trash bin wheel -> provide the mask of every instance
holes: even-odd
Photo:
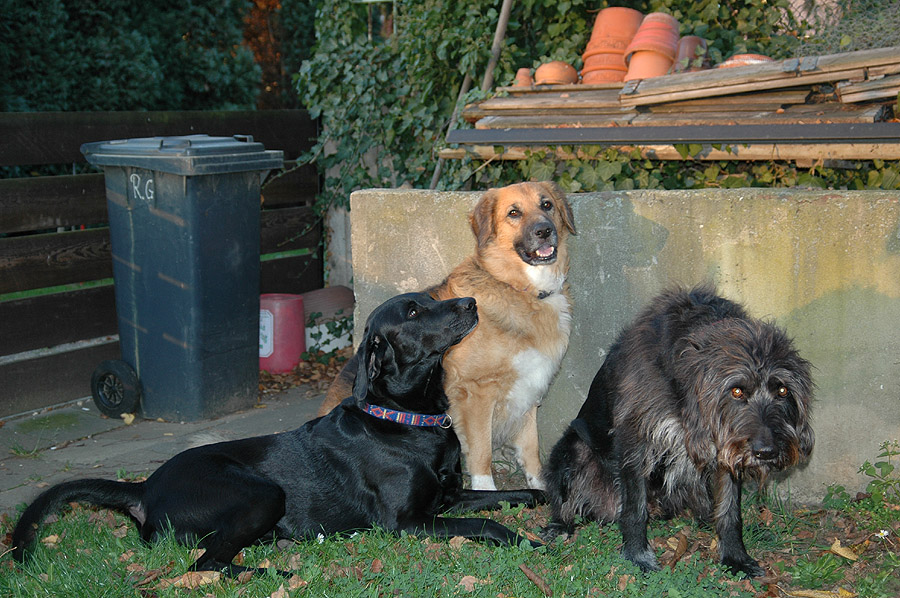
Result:
[[[140,399],[140,388],[138,379],[136,374],[129,364],[120,360],[109,360],[101,362],[92,375],[91,386],[93,399],[98,409],[107,416],[117,418],[126,413],[135,413]]]

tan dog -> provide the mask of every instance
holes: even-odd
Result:
[[[566,238],[575,231],[571,209],[562,190],[551,182],[517,184],[487,191],[470,214],[470,223],[476,238],[476,252],[456,267],[441,284],[426,290],[436,299],[474,296],[480,320],[475,330],[444,356],[445,390],[448,397],[453,426],[461,442],[473,489],[495,489],[491,472],[492,448],[506,445],[513,447],[531,488],[542,488],[536,410],[556,373],[568,345],[571,312],[566,279],[568,264]],[[331,387],[318,413],[325,414],[349,395],[358,364],[351,359]]]

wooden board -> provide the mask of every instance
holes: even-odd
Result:
[[[26,290],[107,278],[112,276],[109,232],[107,228],[62,233],[33,235],[20,237],[0,238],[0,294]]]
[[[322,235],[322,227],[321,218],[317,216],[311,207],[303,206],[299,207],[265,210],[261,214],[261,239],[260,248],[261,254],[265,254],[296,250],[306,248],[318,251]]]
[[[527,113],[519,115],[489,116],[479,119],[474,125],[479,129],[531,128],[580,127],[617,126],[629,125],[638,114],[635,110],[620,114],[587,115],[581,114],[572,115],[564,114],[539,114]]]
[[[261,265],[261,292],[268,293],[287,293],[298,294],[317,289],[322,287],[323,273],[323,262],[320,253],[309,256],[298,256],[269,261],[263,261]]]
[[[159,112],[155,111],[0,113],[0,164],[9,166],[16,165],[61,164],[85,162],[79,148],[86,142],[143,137],[200,134],[215,136],[231,136],[237,134],[250,134],[268,149],[285,151],[285,159],[293,160],[302,152],[313,146],[318,132],[316,123],[305,110],[276,110],[266,111],[244,110],[240,111],[201,111]]]
[[[722,145],[718,150],[710,144],[702,144],[702,151],[694,157],[683,157],[674,145],[656,144],[635,145],[613,144],[607,146],[628,154],[637,148],[644,158],[659,160],[739,161],[777,161],[800,162],[805,164],[826,163],[842,160],[870,160],[875,159],[900,160],[900,143],[839,143],[817,144],[735,144],[728,150]],[[480,160],[525,160],[533,152],[547,152],[561,160],[577,159],[592,159],[582,152],[564,152],[557,146],[506,146],[498,153],[493,145],[462,144],[459,148],[445,148],[439,152],[439,157],[446,159],[461,159],[468,156]]]
[[[566,85],[545,85],[525,87],[512,86],[504,87],[498,87],[495,91],[499,93],[507,93],[511,95],[525,95],[553,93],[572,91],[599,90],[620,90],[624,84],[623,82],[612,82],[608,83],[587,85],[582,83]]]
[[[731,94],[847,80],[865,81],[867,67],[882,67],[900,62],[900,48],[893,47],[787,60],[763,64],[676,74],[629,82],[623,88],[621,98],[624,105],[641,105]]]
[[[40,296],[0,303],[0,321],[4,322],[3,333],[0,337],[0,357],[66,343],[118,334],[113,285],[105,286]]]
[[[117,342],[0,366],[0,387],[3,391],[0,395],[0,417],[24,413],[69,401],[89,397],[91,393],[90,385],[92,373],[102,360],[122,358]]]
[[[891,75],[875,79],[871,79],[863,82],[850,82],[838,84],[837,89],[838,96],[842,102],[851,103],[886,98],[895,98],[900,92],[900,75]]]
[[[108,227],[79,231],[0,238],[0,294],[108,278],[112,276],[111,251]],[[318,252],[321,235],[321,223],[316,223],[311,207],[297,207],[277,210],[264,210],[261,214],[261,253],[279,252],[308,247]],[[291,239],[305,229],[305,234],[295,239]]]
[[[812,125],[794,124],[764,124],[696,126],[598,127],[575,127],[487,130],[471,129],[457,129],[449,132],[447,142],[475,145],[535,145],[602,144],[606,145],[623,144],[635,145],[693,143],[741,143],[810,144],[861,143],[894,143],[900,136],[900,123],[837,123]]]
[[[697,112],[641,114],[630,123],[635,126],[658,126],[675,125],[679,126],[700,125],[743,125],[768,123],[773,124],[820,124],[843,123],[878,123],[886,111],[883,106],[871,106],[859,110],[845,109],[839,104],[805,105],[793,106],[780,111],[766,111],[752,112],[746,111]]]
[[[598,90],[596,91],[576,91],[524,96],[495,97],[484,101],[479,104],[479,108],[486,111],[497,110],[526,109],[531,110],[550,110],[560,108],[608,109],[617,110],[621,109],[618,90]]]
[[[768,72],[756,73],[756,77],[749,73],[745,79],[728,83],[711,81],[708,87],[692,87],[685,82],[674,88],[670,87],[665,91],[648,93],[641,85],[664,77],[642,80],[630,90],[624,90],[620,100],[624,106],[637,106],[699,98],[729,95],[755,91],[846,80],[863,79],[865,75],[864,68],[839,72],[815,73],[794,76],[790,73],[768,78]],[[710,72],[715,74],[720,71],[727,71],[763,68],[769,65],[758,65],[700,72]]]
[[[810,88],[803,88],[792,90],[742,94],[730,96],[724,96],[712,98],[703,98],[651,105],[646,108],[653,113],[682,112],[702,112],[707,111],[716,112],[729,110],[734,111],[756,111],[767,110],[774,111],[780,108],[791,105],[802,104],[807,100],[811,93]]]
[[[273,207],[293,205],[314,205],[319,188],[319,175],[315,165],[307,164],[295,168],[294,163],[286,163],[284,174],[272,173],[264,183],[261,192],[264,199],[263,207]]]
[[[0,179],[0,233],[12,233],[53,229],[60,227],[101,224],[107,222],[107,216],[104,178],[102,174]]]

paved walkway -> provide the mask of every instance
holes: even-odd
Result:
[[[99,477],[115,479],[118,471],[123,470],[130,474],[150,473],[163,462],[182,450],[201,444],[291,430],[314,417],[324,394],[304,386],[265,396],[265,406],[214,419],[188,423],[173,423],[139,419],[127,426],[123,421],[102,417],[90,399],[26,416],[0,421],[0,508],[0,512],[16,517],[15,505],[31,501],[44,487],[66,480],[85,477]]]

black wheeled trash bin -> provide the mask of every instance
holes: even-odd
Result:
[[[283,166],[283,152],[267,150],[249,136],[219,137],[194,135],[186,136],[128,139],[84,144],[80,149],[90,163],[104,168],[120,343],[122,360],[103,361],[92,376],[93,397],[101,411],[112,416],[137,412],[145,417],[181,421],[209,418],[254,405],[258,389],[259,287],[260,275],[260,181],[266,172]]]

